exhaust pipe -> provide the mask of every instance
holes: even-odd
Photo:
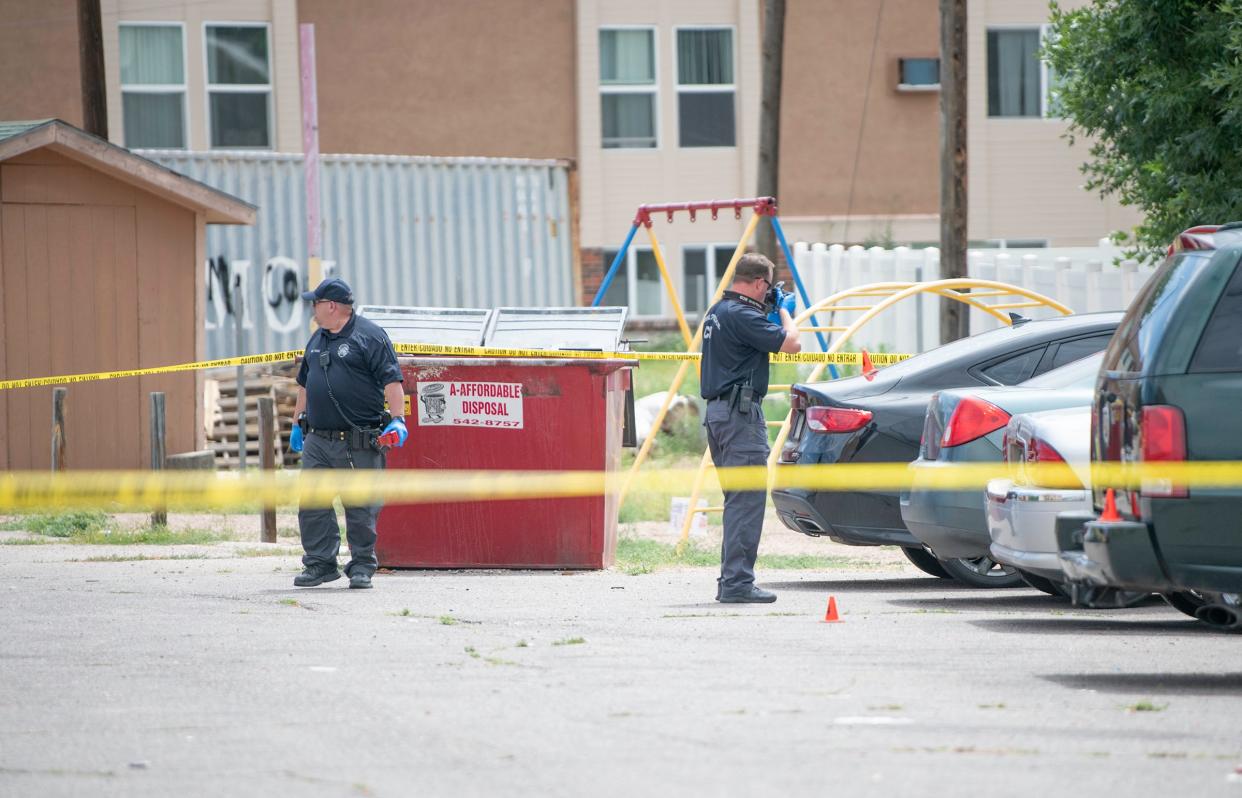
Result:
[[[1234,607],[1222,604],[1209,604],[1198,609],[1195,614],[1198,619],[1218,629],[1235,631],[1242,630],[1242,617]]]

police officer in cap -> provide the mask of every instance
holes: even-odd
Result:
[[[765,256],[751,253],[739,259],[731,286],[707,313],[704,324],[701,369],[701,395],[707,402],[705,422],[711,455],[717,468],[766,465],[769,449],[767,429],[761,406],[768,385],[770,352],[797,353],[801,348],[798,331],[791,317],[795,299],[773,283],[774,265]],[[767,488],[755,490],[725,489],[721,567],[716,599],[725,603],[768,603],[776,601],[776,594],[756,587],[754,569],[764,518]]]
[[[295,408],[296,425],[291,434],[291,449],[302,452],[301,467],[305,469],[384,469],[386,444],[379,442],[382,435],[399,447],[406,441],[402,376],[389,335],[374,323],[353,313],[354,297],[348,285],[340,278],[329,278],[302,297],[313,304],[313,316],[319,328],[311,335],[296,379],[299,386]],[[295,586],[315,586],[340,578],[337,563],[341,537],[334,508],[300,508],[298,516],[306,569],[294,579]],[[351,588],[370,588],[378,562],[375,554],[376,522],[381,506],[346,506],[346,534],[351,558],[345,569]]]

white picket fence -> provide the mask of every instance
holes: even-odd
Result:
[[[970,277],[1014,284],[1055,299],[1078,313],[1125,309],[1154,270],[1154,265],[1142,265],[1130,259],[1119,262],[1121,251],[1104,239],[1097,247],[999,250],[994,248],[968,251],[968,270]],[[797,242],[792,250],[799,274],[813,302],[848,288],[879,282],[911,282],[939,279],[939,249],[869,248]],[[880,314],[852,338],[847,348],[865,347],[873,351],[920,352],[936,346],[939,340],[939,297],[919,294]],[[970,331],[974,333],[1002,326],[993,316],[977,311],[970,311]],[[842,312],[830,320],[827,313],[817,315],[818,327],[848,324],[859,316],[857,312]],[[1034,319],[1057,314],[1050,309],[1032,308],[1018,311]],[[804,335],[803,349],[816,352],[821,348],[813,333]]]

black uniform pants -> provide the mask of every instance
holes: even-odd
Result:
[[[298,518],[304,555],[302,559],[305,566],[326,570],[336,567],[340,544],[340,533],[335,508],[299,508]],[[371,449],[350,450],[346,441],[335,439],[327,439],[313,433],[306,436],[301,459],[301,469],[349,469],[351,457],[355,469],[385,469],[385,454]],[[375,553],[376,523],[381,505],[370,506],[345,506],[346,532],[351,558],[345,569],[347,575],[357,570],[373,575],[378,565]]]
[[[766,489],[741,491],[724,490],[723,533],[720,584],[721,595],[745,593],[754,584],[754,569],[765,513]],[[766,466],[769,448],[766,424],[758,401],[753,403],[749,413],[740,413],[726,398],[708,401],[704,421],[713,462],[719,468],[734,466]]]

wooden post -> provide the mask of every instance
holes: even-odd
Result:
[[[236,386],[238,437],[238,471],[243,473],[247,465],[247,425],[246,402],[245,367],[239,364],[236,370]],[[245,356],[244,325],[244,310],[243,287],[240,273],[236,278],[234,294],[235,302],[235,342],[237,357]]]
[[[780,124],[782,85],[783,45],[786,9],[786,0],[763,0],[761,99],[757,186],[756,197],[770,196],[779,199]],[[778,265],[782,257],[771,223],[764,223],[756,230],[756,249]],[[791,270],[793,265],[785,264]]]
[[[100,0],[77,0],[78,32],[80,56],[80,84],[83,111],[82,128],[88,132],[103,139],[108,139],[106,93]]]
[[[161,392],[150,392],[150,429],[151,451],[151,470],[160,471],[164,470],[166,453],[165,430],[165,394]],[[161,504],[153,509],[151,520],[152,526],[167,526],[167,515],[166,508]]]
[[[259,452],[260,468],[265,471],[275,471],[275,448],[277,444],[274,401],[270,396],[258,398],[259,432]],[[276,514],[274,505],[264,505],[261,517],[261,541],[267,543],[277,543]]]
[[[940,278],[945,279],[967,276],[966,250],[967,246],[967,50],[966,29],[967,17],[966,0],[940,0],[940,97],[941,119],[940,178]],[[968,305],[943,297],[940,301],[940,343],[946,343],[969,335]]]
[[[65,402],[67,395],[67,388],[57,386],[53,391],[51,454],[51,469],[55,472],[66,470],[65,408]]]

